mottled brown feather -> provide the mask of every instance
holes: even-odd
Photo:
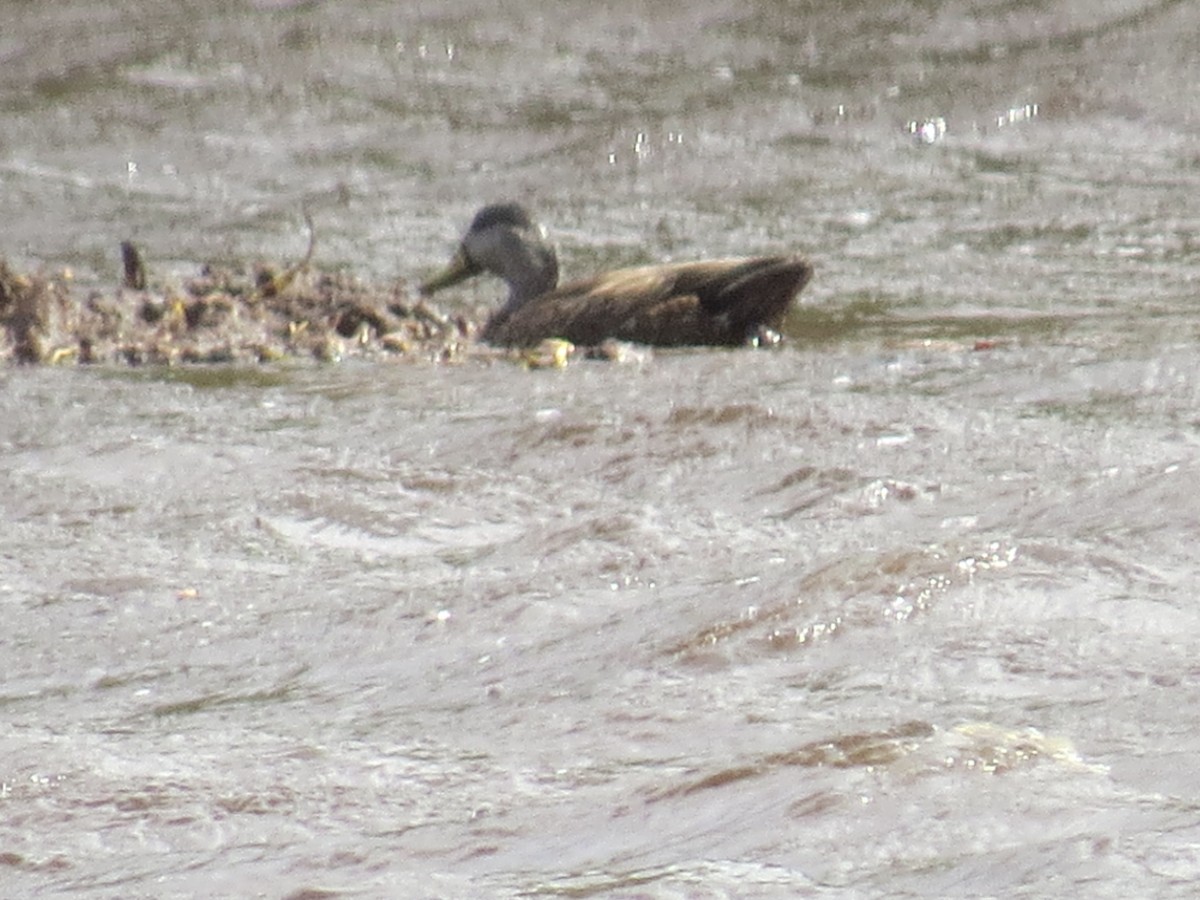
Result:
[[[791,302],[812,276],[812,268],[805,260],[783,257],[756,257],[646,266],[613,271],[588,279],[572,282],[529,300],[510,313],[497,312],[487,324],[481,338],[495,345],[532,346],[547,338],[562,338],[580,345],[594,345],[610,339],[664,346],[709,345],[740,345],[761,329],[778,329]]]

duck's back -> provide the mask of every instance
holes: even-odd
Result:
[[[790,303],[811,277],[812,267],[803,259],[783,257],[757,257],[635,267],[617,270],[589,279],[572,282],[526,302],[511,311],[500,311],[487,323],[481,339],[499,346],[532,346],[547,338],[560,338],[590,347],[611,339],[661,346],[737,346],[762,329],[778,329]]]

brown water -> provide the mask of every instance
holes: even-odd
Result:
[[[303,253],[302,204],[318,223],[318,260],[376,278],[420,278],[443,260],[477,204],[512,195],[540,210],[571,274],[622,262],[787,250],[811,255],[819,269],[779,351],[647,353],[626,364],[578,363],[556,372],[477,362],[170,370],[12,369],[0,373],[0,894],[7,896],[753,897],[890,896],[1191,897],[1200,869],[1198,538],[1200,534],[1200,319],[1200,13],[1190,2],[525,4],[27,3],[0,2],[0,251],[19,266],[70,267],[83,284],[116,282],[119,239],[138,239],[160,278],[192,273],[200,263]],[[486,282],[458,294],[465,306],[491,301],[501,289]]]

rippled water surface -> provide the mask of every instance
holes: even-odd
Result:
[[[784,251],[810,255],[818,269],[777,350],[659,352],[532,372],[506,361],[279,364],[258,369],[9,369],[0,373],[0,892],[7,896],[521,897],[1192,896],[1200,870],[1200,610],[1195,547],[1200,535],[1200,318],[1200,12],[1190,2],[618,3],[24,3],[0,1],[0,253],[19,268],[71,269],[82,286],[115,284],[120,239],[139,241],[158,279],[182,278],[204,262],[300,256],[306,207],[317,225],[319,262],[379,280],[417,280],[443,261],[479,203],[512,196],[535,206],[556,240],[567,273],[651,260]],[[497,299],[499,286],[485,281],[446,298],[473,310]]]

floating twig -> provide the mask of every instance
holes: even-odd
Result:
[[[308,232],[308,243],[306,252],[303,258],[278,275],[268,275],[261,280],[256,289],[249,299],[253,300],[265,297],[272,297],[281,293],[289,287],[296,277],[300,273],[308,267],[314,255],[316,244],[315,228],[312,217],[306,208],[302,208],[302,213]]]

